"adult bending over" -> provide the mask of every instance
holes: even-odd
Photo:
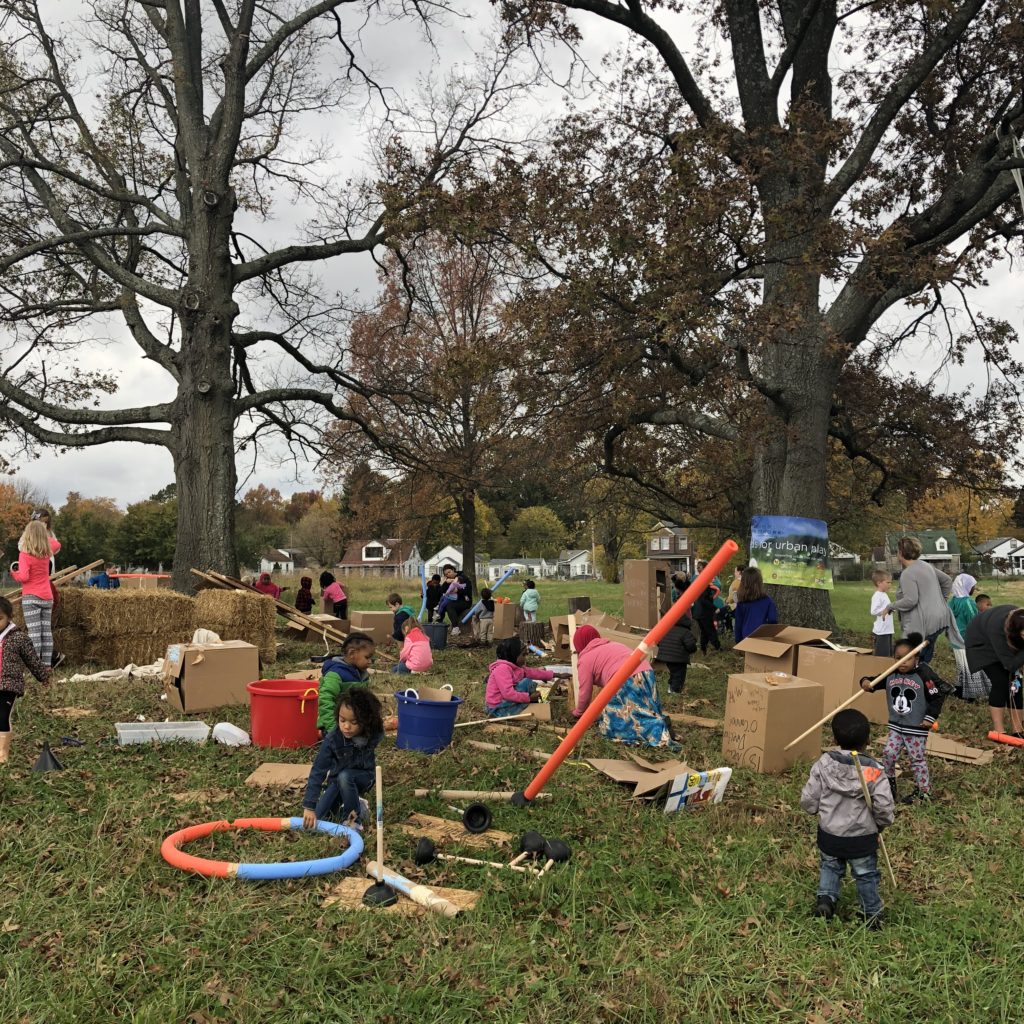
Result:
[[[608,739],[629,744],[646,744],[653,747],[679,748],[672,738],[668,722],[661,710],[654,671],[645,659],[624,683],[602,711],[598,724],[601,733]],[[579,698],[572,715],[578,719],[589,705],[594,685],[606,686],[633,651],[623,644],[602,638],[593,626],[585,625],[576,629],[573,638],[573,645],[578,654]]]
[[[930,663],[934,653],[936,640],[941,632],[946,632],[953,647],[963,646],[963,640],[947,602],[952,590],[952,581],[949,576],[932,566],[919,561],[922,551],[921,543],[915,537],[902,537],[898,543],[897,550],[898,560],[903,568],[899,580],[896,599],[889,607],[889,612],[900,612],[902,634],[919,633],[927,639],[927,645],[919,655],[920,662]]]
[[[966,649],[969,671],[974,672],[983,671],[991,684],[988,702],[994,731],[1004,733],[1004,709],[1010,706],[1013,734],[1019,737],[1023,734],[1020,710],[1024,704],[1024,696],[1019,688],[1012,698],[1010,693],[1011,679],[1024,665],[1024,609],[1011,605],[1000,605],[980,613],[972,619],[967,628]]]

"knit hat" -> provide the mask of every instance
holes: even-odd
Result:
[[[303,576],[300,580],[301,588],[306,589],[311,589],[313,581],[311,577]]]
[[[596,628],[590,625],[583,625],[575,630],[573,637],[573,646],[578,654],[583,652],[587,646],[595,640],[600,639],[600,634]]]

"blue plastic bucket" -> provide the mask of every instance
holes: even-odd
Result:
[[[445,649],[447,644],[448,628],[447,623],[442,622],[438,623],[425,623],[420,627],[429,639],[430,647],[435,650],[441,650]]]
[[[421,700],[412,696],[410,691],[396,693],[398,725],[396,747],[401,749],[416,750],[432,754],[441,751],[451,743],[458,709],[463,699],[454,696],[450,701]]]

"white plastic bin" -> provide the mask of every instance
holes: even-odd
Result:
[[[249,734],[242,729],[229,722],[220,722],[213,727],[213,739],[217,742],[229,746],[241,746],[250,745],[251,741]]]
[[[205,743],[210,733],[210,727],[204,722],[184,721],[180,722],[139,722],[115,723],[119,745],[127,745],[143,743],[181,741],[197,743]]]

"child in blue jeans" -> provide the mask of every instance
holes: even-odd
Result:
[[[324,736],[310,773],[303,801],[303,826],[314,829],[318,819],[337,817],[340,810],[340,821],[361,831],[363,819],[368,813],[367,803],[360,797],[373,786],[375,775],[375,750],[384,733],[381,705],[376,696],[367,688],[357,687],[340,692],[337,703],[337,727]]]
[[[877,864],[879,830],[892,824],[894,817],[893,796],[881,764],[870,757],[859,755],[860,768],[871,797],[871,808],[866,801],[857,764],[853,756],[867,745],[870,735],[869,720],[859,711],[848,708],[835,715],[832,721],[833,736],[840,750],[826,752],[814,765],[801,794],[801,808],[819,817],[817,841],[820,858],[820,875],[813,915],[829,920],[834,915],[847,865],[855,882],[863,914],[869,929],[881,928],[883,906],[879,893],[880,875]]]

